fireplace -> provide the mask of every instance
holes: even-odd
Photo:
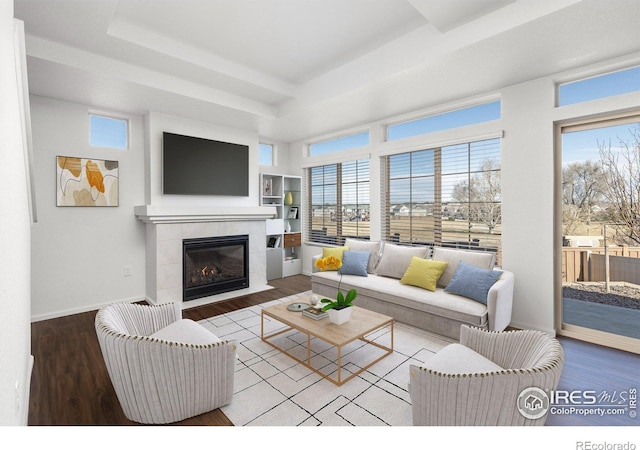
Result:
[[[237,235],[229,236],[188,239],[183,239],[183,300],[186,301],[249,287],[249,235]]]

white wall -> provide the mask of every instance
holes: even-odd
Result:
[[[554,281],[555,277],[554,256],[554,128],[552,117],[554,102],[554,82],[550,79],[541,79],[508,88],[502,91],[502,113],[505,136],[502,142],[502,231],[503,266],[515,273],[514,300],[512,326],[520,328],[535,328],[554,334]]]
[[[89,106],[61,101],[31,95],[31,103],[37,198],[39,218],[32,231],[32,319],[38,320],[98,309],[103,305],[118,301],[139,300],[145,298],[145,226],[134,216],[134,206],[144,202],[144,152],[143,117],[130,115],[130,148],[126,150],[98,148],[89,146]],[[58,155],[119,161],[119,207],[56,207],[56,159]],[[124,276],[124,266],[131,266],[131,276]]]
[[[14,26],[12,2],[0,2],[0,179],[2,183],[0,196],[0,289],[0,425],[26,425],[27,418],[31,355],[30,328],[30,223],[24,153],[20,117],[18,85],[14,61]]]

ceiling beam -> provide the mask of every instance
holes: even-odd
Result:
[[[28,56],[72,67],[102,76],[106,76],[202,101],[208,102],[260,116],[270,118],[276,118],[277,112],[275,107],[256,101],[206,86],[113,59],[105,57],[33,36],[26,36],[26,43]]]

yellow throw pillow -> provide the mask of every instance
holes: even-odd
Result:
[[[430,260],[413,256],[411,261],[404,275],[400,281],[401,284],[411,285],[423,288],[432,291],[436,291],[437,282],[444,272],[448,265],[448,262]]]
[[[323,248],[323,252],[322,257],[325,258],[331,256],[335,256],[333,257],[337,258],[341,263],[343,260],[344,251],[349,250],[349,246],[343,246],[341,247],[327,247]]]

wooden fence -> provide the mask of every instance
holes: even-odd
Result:
[[[604,247],[562,247],[562,276],[563,282],[589,281],[605,281],[605,275],[605,251]],[[640,285],[640,247],[618,246],[620,247],[609,247],[608,252],[610,256],[609,268],[610,272],[610,281],[623,281]]]

